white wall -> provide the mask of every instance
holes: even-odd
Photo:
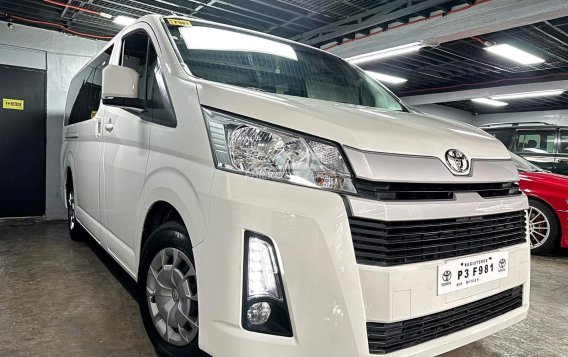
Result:
[[[104,46],[106,42],[81,38],[64,34],[58,32],[39,29],[17,24],[15,29],[11,30],[6,26],[0,26],[0,63],[21,66],[25,66],[47,70],[47,115],[46,166],[46,218],[51,219],[66,218],[66,211],[60,195],[59,155],[62,141],[61,137],[64,111],[68,87],[72,78],[81,67]]]
[[[451,119],[463,122],[470,124],[474,124],[474,116],[470,113],[466,111],[441,105],[433,104],[425,104],[423,105],[414,105],[413,107],[423,112],[428,114],[446,119]]]
[[[568,110],[556,110],[552,111],[546,111],[524,112],[512,113],[488,114],[478,115],[474,117],[474,124],[477,126],[490,123],[511,122],[525,122],[529,121],[544,122],[552,124],[564,125],[568,125]]]

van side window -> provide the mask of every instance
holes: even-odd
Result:
[[[513,151],[519,153],[546,154],[554,154],[554,148],[556,135],[556,131],[550,130],[518,130],[515,135]]]
[[[159,68],[157,54],[150,38],[144,31],[138,31],[123,38],[123,50],[121,58],[121,66],[128,67],[133,69],[139,74],[138,98],[145,103],[146,112],[142,113],[141,118],[147,120],[151,120],[157,123],[170,126],[175,125],[175,119],[169,98],[161,72]]]
[[[109,63],[113,48],[112,46],[88,64],[72,81],[70,87],[66,105],[65,120],[65,125],[70,125],[91,119],[95,116],[100,106],[102,89],[102,71]]]

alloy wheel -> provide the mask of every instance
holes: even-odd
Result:
[[[198,300],[195,268],[186,254],[175,248],[166,248],[157,253],[149,266],[146,284],[146,293],[148,305],[155,328],[164,340],[176,346],[186,346],[196,338],[198,330]]]
[[[537,248],[541,246],[546,242],[550,235],[551,226],[549,221],[545,214],[542,211],[535,207],[531,206],[529,209],[529,229],[531,249]]]
[[[69,191],[68,196],[68,200],[67,204],[68,210],[68,222],[70,230],[73,230],[75,227],[76,221],[75,202],[74,197],[74,193],[73,191]]]

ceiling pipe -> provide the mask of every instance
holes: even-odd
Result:
[[[100,16],[104,18],[111,19],[112,15],[99,11],[92,10],[82,7],[69,4],[53,0],[43,0],[43,2],[59,6],[76,10]]]
[[[61,29],[61,30],[78,36],[90,38],[95,39],[105,40],[109,40],[113,38],[113,36],[106,36],[90,34],[77,31],[70,29],[63,25],[52,22],[35,20],[19,16],[11,15],[6,13],[0,12],[0,15],[4,15],[8,20],[10,22],[17,21],[21,22],[54,27]]]

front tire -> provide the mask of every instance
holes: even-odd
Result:
[[[207,355],[198,348],[198,332],[199,328],[197,282],[194,259],[188,232],[182,225],[176,222],[169,222],[161,225],[152,232],[142,251],[139,275],[139,306],[144,326],[151,341],[160,356],[189,356],[194,357]]]
[[[73,241],[83,241],[85,236],[85,232],[79,223],[76,218],[76,209],[75,196],[73,186],[69,186],[66,191],[67,209],[68,216],[67,219],[70,236]]]
[[[553,210],[543,203],[537,200],[529,199],[529,231],[531,248],[531,252],[536,255],[546,254],[550,253],[559,247],[560,232],[560,227],[558,219]]]

